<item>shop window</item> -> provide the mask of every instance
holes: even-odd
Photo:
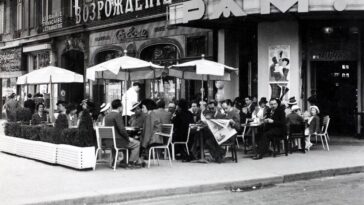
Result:
[[[207,37],[205,36],[195,36],[191,37],[187,37],[187,41],[186,50],[187,57],[193,57],[200,56],[207,53]]]
[[[50,56],[49,51],[41,51],[43,52],[39,52],[31,54],[33,59],[32,62],[33,62],[33,66],[32,64],[34,70],[44,67],[48,66],[50,63]]]
[[[103,51],[98,53],[95,58],[95,65],[109,60],[113,59],[122,55],[122,52],[121,51],[111,50],[106,50],[108,51]]]
[[[180,56],[180,55],[176,46],[171,44],[157,44],[159,45],[154,45],[146,48],[141,51],[140,58],[147,61],[150,61],[156,64],[168,67],[170,65],[176,64]],[[177,88],[176,83],[176,79],[171,77],[165,77],[162,79],[157,79],[150,83],[150,87],[151,95],[156,98],[164,99],[166,103],[172,100],[176,97],[176,92]]]
[[[17,18],[16,29],[17,31],[22,29],[22,22],[23,24],[22,19],[23,21],[22,17],[23,15],[22,0],[18,0],[17,3],[17,16],[16,20]]]

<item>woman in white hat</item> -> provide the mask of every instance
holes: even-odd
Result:
[[[307,127],[305,131],[306,139],[306,149],[308,149],[309,150],[312,145],[313,145],[310,140],[311,135],[315,135],[319,133],[320,133],[320,119],[318,115],[320,112],[319,108],[316,106],[310,106],[309,111],[310,111],[310,115],[307,120]]]
[[[97,119],[97,125],[102,126],[104,126],[104,119],[105,117],[108,113],[110,109],[110,103],[103,103],[100,107],[100,112]]]

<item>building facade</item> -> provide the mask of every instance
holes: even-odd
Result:
[[[166,20],[166,13],[167,5],[181,1],[163,0],[116,1],[112,0],[6,0],[0,2],[0,57],[1,61],[0,90],[3,101],[12,93],[16,93],[23,98],[26,93],[43,93],[46,99],[50,98],[49,94],[51,89],[49,85],[16,86],[16,77],[48,65],[53,65],[70,70],[85,76],[88,67],[125,54],[166,66],[192,59],[200,58],[203,53],[209,58],[213,58],[213,34],[211,29],[180,26],[169,26]],[[78,103],[84,98],[91,98],[98,104],[120,98],[125,87],[125,82],[106,80],[99,80],[92,82],[85,79],[84,84],[62,84],[54,86],[55,101],[62,100]],[[182,96],[192,98],[199,92],[200,82],[188,82],[166,77],[152,81],[141,81],[143,88],[141,94],[142,98],[154,96],[158,93],[167,100]]]
[[[270,0],[191,0],[170,5],[168,17],[171,25],[185,25],[208,28],[218,30],[218,61],[232,66],[239,67],[239,78],[235,81],[225,83],[225,93],[228,93],[228,98],[238,95],[254,95],[267,98],[278,97],[287,100],[291,97],[295,96],[301,106],[306,110],[308,97],[315,95],[323,115],[331,115],[331,129],[334,134],[354,134],[361,131],[360,114],[363,110],[363,59],[362,55],[363,41],[363,18],[364,2],[359,0],[292,0],[288,1]],[[239,87],[238,92],[233,89]]]

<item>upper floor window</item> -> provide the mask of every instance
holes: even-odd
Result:
[[[23,16],[22,18],[23,14],[23,0],[17,0],[17,11],[16,13],[17,15],[16,30],[20,30],[22,29],[23,19],[22,20]]]

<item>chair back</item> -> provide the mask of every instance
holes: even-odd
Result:
[[[101,127],[96,127],[96,131],[97,143],[98,148],[101,148],[102,146],[102,141],[105,139],[109,139],[113,140],[113,145],[116,150],[116,145],[115,132],[114,127],[110,126],[99,126]]]
[[[162,124],[161,127],[160,135],[161,134],[163,135],[161,136],[168,137],[168,140],[166,145],[169,146],[171,144],[173,132],[173,124]]]
[[[249,120],[248,118],[245,120],[245,126],[243,126],[242,136],[244,137],[246,132],[247,126],[246,125],[248,124]]]
[[[323,134],[327,134],[328,129],[330,121],[330,117],[327,115],[328,116],[324,116],[323,121],[322,132]]]
[[[292,138],[296,138],[303,137],[305,136],[304,132],[305,128],[305,124],[303,123],[299,124],[290,124],[289,130],[290,129],[289,137]]]

